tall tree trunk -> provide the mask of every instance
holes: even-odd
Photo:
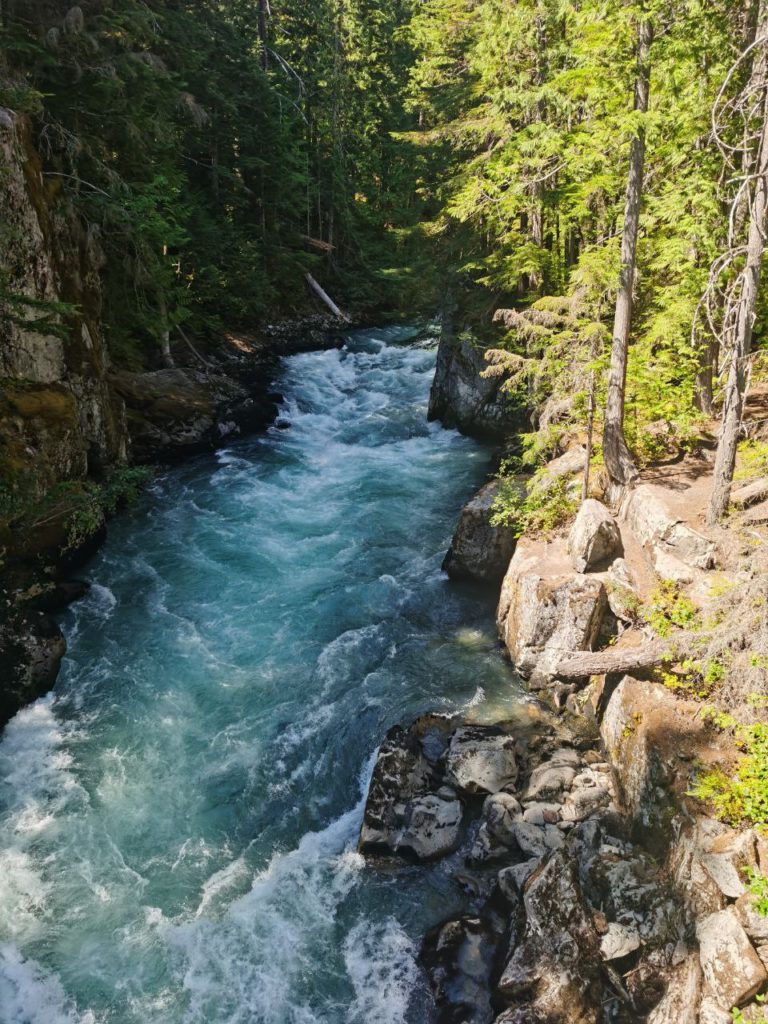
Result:
[[[269,64],[269,58],[267,44],[268,40],[267,33],[267,0],[258,0],[257,15],[258,33],[261,53],[260,54],[262,70],[267,71]]]
[[[637,477],[637,469],[627,447],[624,432],[625,397],[629,334],[631,324],[636,256],[645,154],[645,131],[642,123],[631,143],[630,159],[621,247],[621,265],[615,313],[603,437],[603,455],[610,481],[617,486],[631,484]],[[634,109],[644,114],[648,108],[650,73],[649,57],[653,36],[651,21],[645,18],[639,23]]]
[[[718,355],[718,345],[714,339],[709,339],[699,345],[698,352],[699,365],[695,381],[695,393],[694,397],[696,406],[704,415],[711,416],[713,412],[713,393],[714,379],[716,372],[716,363]]]
[[[160,343],[163,362],[166,368],[174,368],[175,365],[171,351],[170,342],[170,327],[168,319],[167,306],[164,294],[161,289],[158,293],[158,304],[162,325],[160,333]]]
[[[713,486],[707,520],[711,525],[719,520],[726,510],[729,502],[749,372],[749,359],[759,286],[761,265],[765,245],[766,213],[768,206],[768,80],[762,83],[763,94],[762,109],[763,122],[756,162],[754,191],[750,217],[745,264],[734,322],[730,368],[725,389],[721,429],[715,464]]]

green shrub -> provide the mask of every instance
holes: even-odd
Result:
[[[579,500],[569,493],[569,479],[557,478],[543,487],[535,475],[527,488],[518,480],[513,478],[502,479],[500,488],[491,508],[490,524],[494,526],[511,527],[518,537],[524,533],[530,536],[547,535],[574,516],[578,508]]]
[[[678,584],[671,580],[660,580],[643,611],[643,617],[658,636],[665,638],[671,635],[674,627],[694,629],[699,627],[699,617],[697,609],[691,600],[681,592]]]
[[[749,726],[733,725],[738,743],[744,752],[731,776],[718,766],[702,773],[691,791],[691,795],[710,804],[718,817],[733,824],[746,822],[759,827],[768,827],[768,724],[758,723]],[[730,716],[719,716],[722,724],[734,723]]]

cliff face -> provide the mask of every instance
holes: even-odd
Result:
[[[439,343],[435,375],[430,395],[428,415],[430,420],[438,420],[448,427],[454,427],[463,433],[483,440],[498,441],[517,431],[529,429],[524,410],[515,405],[511,397],[502,391],[503,377],[485,378],[481,375],[486,366],[483,347],[468,337],[456,335],[449,324],[444,324]]]
[[[0,192],[0,220],[4,243],[0,249],[0,300],[4,308],[0,324],[0,469],[6,515],[25,502],[35,501],[62,482],[83,479],[91,471],[124,463],[129,455],[124,403],[110,388],[107,379],[109,361],[101,329],[101,294],[99,278],[102,257],[97,229],[85,225],[62,194],[60,179],[45,176],[26,121],[3,109],[0,113],[0,161],[3,177]]]

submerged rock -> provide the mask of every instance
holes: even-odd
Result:
[[[495,1019],[492,1007],[490,981],[494,963],[497,937],[487,922],[477,917],[462,917],[447,921],[428,932],[422,947],[421,960],[428,974],[440,1014],[441,1024],[489,1024]]]
[[[441,567],[454,579],[470,579],[482,582],[497,582],[503,578],[515,547],[515,532],[510,526],[492,526],[490,522],[491,508],[500,486],[498,481],[492,481],[481,488],[477,493],[463,508],[449,549]]]

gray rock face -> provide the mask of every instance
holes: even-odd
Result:
[[[702,981],[702,974],[698,954],[692,953],[687,955],[684,961],[671,972],[668,978],[665,992],[661,1000],[648,1016],[648,1024],[697,1024],[698,1012]]]
[[[523,417],[520,409],[515,408],[510,398],[501,391],[502,377],[486,378],[480,376],[486,367],[482,348],[466,338],[456,338],[450,330],[444,330],[439,343],[435,375],[430,394],[428,416],[430,420],[440,420],[446,427],[455,427],[463,433],[483,439],[499,440],[522,425]]]
[[[516,539],[512,527],[492,526],[489,521],[491,507],[500,487],[498,481],[492,481],[482,487],[472,499],[463,508],[448,552],[441,567],[454,579],[471,579],[481,582],[498,582],[503,578],[514,550]]]
[[[746,894],[739,897],[734,905],[741,924],[749,938],[758,947],[768,944],[768,917],[759,914],[755,908],[754,896]]]
[[[700,960],[704,978],[703,996],[723,1010],[730,1011],[731,1007],[742,1005],[756,994],[768,980],[768,973],[751,945],[734,908],[730,908],[713,914],[698,923],[697,936],[699,942]]]
[[[521,674],[545,679],[564,655],[570,652],[593,649],[607,608],[607,595],[601,580],[582,575],[542,575],[547,569],[537,565],[519,545],[510,563],[503,585],[500,609],[500,634],[516,667]]]
[[[405,825],[400,835],[396,840],[396,850],[412,852],[421,861],[443,856],[457,847],[460,838],[463,812],[463,807],[459,800],[444,799],[435,794],[427,794],[409,801],[405,814]]]
[[[480,793],[494,794],[507,787],[513,786],[517,778],[517,768],[514,739],[501,731],[486,727],[462,726],[457,729],[451,739],[446,756],[446,770],[448,778],[461,790],[471,794]]]
[[[660,786],[665,780],[665,770],[651,737],[650,713],[675,715],[675,698],[661,687],[625,676],[612,695],[601,724],[601,736],[619,777],[623,808],[639,823],[648,827],[663,811],[660,802]]]
[[[711,540],[681,521],[667,503],[662,493],[652,485],[644,484],[631,491],[623,503],[620,516],[627,524],[641,543],[658,557],[670,556],[686,566],[701,570],[710,568],[714,565],[715,547]]]
[[[509,1000],[525,996],[532,1011],[544,1017],[593,1024],[601,1020],[600,1005],[599,946],[597,934],[584,902],[575,862],[565,851],[557,851],[526,881],[523,898],[526,914],[526,927],[520,943],[513,951],[499,981],[500,992]],[[568,1016],[562,1017],[566,1007]]]
[[[577,572],[582,573],[607,563],[620,554],[622,550],[621,537],[618,525],[606,507],[601,502],[594,499],[586,499],[581,506],[569,534],[568,541],[568,551]]]
[[[639,604],[638,585],[634,574],[626,561],[619,557],[613,561],[608,571],[607,599],[611,612],[619,619],[625,621],[632,621],[636,618]]]
[[[431,768],[415,736],[399,726],[394,726],[388,733],[380,748],[369,787],[359,845],[361,852],[374,851],[383,847],[396,852],[409,812],[409,803],[418,797],[425,796],[428,791],[432,776]]]

